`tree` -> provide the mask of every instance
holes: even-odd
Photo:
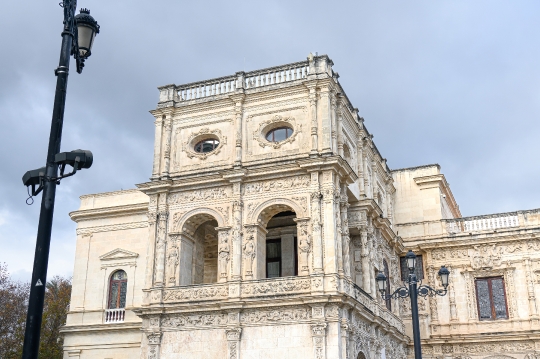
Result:
[[[17,359],[21,357],[29,294],[30,284],[11,280],[5,264],[0,263],[0,359]],[[56,276],[46,284],[46,288],[41,330],[39,354],[39,359],[63,359],[63,340],[60,334],[60,329],[65,323],[67,315],[71,293],[71,279]]]
[[[40,342],[39,359],[61,359],[63,356],[63,338],[60,334],[61,327],[65,325],[67,314],[69,310],[69,305],[71,294],[71,279],[56,276],[47,283],[46,288],[43,317],[42,321]]]
[[[7,359],[11,359],[20,358],[22,353],[22,346],[24,337],[24,333],[29,293],[29,284],[11,280],[7,269],[7,265],[0,263],[0,358]]]

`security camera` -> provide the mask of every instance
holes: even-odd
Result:
[[[36,195],[41,191],[43,187],[43,183],[46,171],[46,167],[41,167],[41,168],[33,170],[28,171],[23,175],[22,180],[24,185],[28,187],[31,186],[32,188],[32,196]],[[39,188],[36,190],[36,186]]]

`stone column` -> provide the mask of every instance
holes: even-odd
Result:
[[[438,324],[438,316],[437,301],[436,297],[431,297],[430,295],[429,299],[429,303],[431,316],[431,320],[432,324]],[[437,288],[437,284],[435,280],[435,270],[434,266],[430,265],[428,268],[428,273],[429,285],[433,287],[433,288]]]
[[[228,348],[227,359],[240,359],[240,340],[241,336],[242,328],[238,327],[239,328],[230,328],[225,330],[228,343]]]
[[[362,197],[365,196],[365,183],[364,183],[366,175],[364,167],[364,160],[363,147],[364,141],[360,136],[357,140],[357,146],[358,176],[358,180],[360,196]]]
[[[230,227],[217,227],[218,235],[218,282],[226,282],[228,278],[228,266],[230,259],[231,245],[229,235],[230,237]]]
[[[241,280],[242,247],[242,209],[243,205],[242,201],[238,200],[233,202],[233,214],[232,241],[231,271],[231,280]]]
[[[157,203],[156,195],[150,195],[150,203],[148,217],[148,243],[152,244],[156,244],[156,231],[157,215],[156,210],[155,203]],[[150,245],[146,260],[145,279],[145,288],[151,288],[153,285],[153,272],[155,264],[155,245]],[[153,198],[154,200],[154,206],[152,206]]]
[[[350,246],[350,239],[349,226],[347,214],[348,208],[349,207],[348,200],[345,194],[346,185],[343,186],[344,189],[342,195],[340,204],[341,224],[341,231],[342,236],[341,238],[343,250],[343,267],[345,276],[349,278],[351,277],[351,273]]]
[[[161,144],[162,130],[163,122],[161,118],[157,118],[155,122],[155,129],[154,152],[153,166],[152,175],[152,179],[158,179],[160,174],[161,156]]]
[[[341,199],[340,191],[337,187],[334,191],[334,207],[336,230],[336,234],[334,239],[336,248],[337,256],[337,269],[339,274],[343,275],[344,271],[343,254],[343,231],[341,214],[340,197]]]
[[[163,147],[163,156],[164,162],[162,172],[162,177],[169,178],[170,166],[171,143],[172,121],[171,115],[168,115],[164,122]]]
[[[323,273],[323,253],[322,244],[321,221],[321,193],[317,191],[311,194],[311,219],[312,225],[313,247],[313,269],[314,273]]]
[[[314,359],[326,359],[326,330],[327,324],[323,322],[314,324],[311,325],[312,333],[313,345],[314,355]]]
[[[350,357],[350,334],[351,328],[349,324],[347,319],[342,319],[340,324],[341,346],[341,358],[345,359],[349,359]]]
[[[318,110],[321,118],[320,118],[322,143],[322,147],[321,151],[323,154],[327,154],[331,153],[332,149],[332,135],[331,100],[330,96],[331,96],[330,90],[327,86],[320,89],[320,98],[318,102]]]
[[[165,286],[165,260],[167,229],[167,222],[168,212],[164,209],[160,209],[158,215],[158,219],[156,245],[155,263],[154,278],[154,286]]]
[[[160,355],[160,348],[162,333],[160,332],[152,332],[150,333],[146,333],[148,344],[147,359],[159,359]]]
[[[317,107],[317,102],[316,81],[307,85],[309,91],[308,100],[309,98],[310,110],[311,132],[311,136],[312,146],[310,155],[318,155],[318,130]]]
[[[308,232],[308,218],[295,218],[294,220],[297,224],[297,241],[298,249],[297,247],[298,259],[298,275],[301,276],[309,275],[310,272],[309,267],[309,254],[311,251],[311,238]]]
[[[372,274],[370,262],[370,246],[367,227],[360,227],[361,239],[361,245],[362,267],[362,272],[363,276],[362,280],[363,288],[367,293],[371,293],[371,278]]]

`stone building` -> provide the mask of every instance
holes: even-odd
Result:
[[[395,302],[381,300],[374,278],[379,271],[386,272],[390,290],[401,285],[400,257],[410,248],[422,255],[418,270],[431,286],[439,286],[435,272],[444,263],[453,269],[448,296],[419,301],[425,358],[534,358],[540,346],[536,297],[537,283],[540,210],[469,218],[463,218],[438,165],[390,171],[363,122],[342,88],[328,56],[311,56],[305,61],[195,83],[159,87],[159,101],[155,111],[155,146],[151,179],[132,190],[81,196],[81,208],[70,215],[77,224],[77,243],[72,298],[67,323],[63,329],[65,358],[231,359],[298,358],[387,359],[406,358],[410,352],[410,306],[407,299]]]

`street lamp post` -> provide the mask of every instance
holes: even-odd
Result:
[[[45,290],[55,199],[56,185],[60,183],[61,179],[75,174],[78,170],[90,167],[93,161],[92,152],[82,150],[60,153],[61,140],[70,58],[72,54],[75,58],[77,72],[81,73],[84,66],[84,61],[90,56],[94,38],[99,31],[99,26],[87,9],[81,9],[80,14],[75,15],[77,0],[63,0],[60,4],[64,11],[64,24],[59,64],[55,72],[57,79],[49,142],[45,167],[29,171],[23,176],[23,182],[31,191],[30,198],[43,190],[38,229],[34,261],[22,356],[23,359],[36,359],[38,356]],[[69,174],[64,174],[66,164],[72,166],[73,170]]]
[[[422,359],[421,348],[419,324],[418,305],[418,296],[424,297],[437,295],[442,296],[446,295],[449,281],[449,270],[443,265],[438,273],[444,289],[435,289],[429,286],[420,284],[418,287],[418,280],[415,271],[417,256],[410,250],[405,256],[409,273],[406,283],[408,288],[405,286],[397,288],[392,294],[386,294],[386,284],[387,278],[381,271],[376,277],[377,285],[383,299],[386,300],[410,297],[411,305],[413,333],[413,339],[415,355],[415,359]]]

